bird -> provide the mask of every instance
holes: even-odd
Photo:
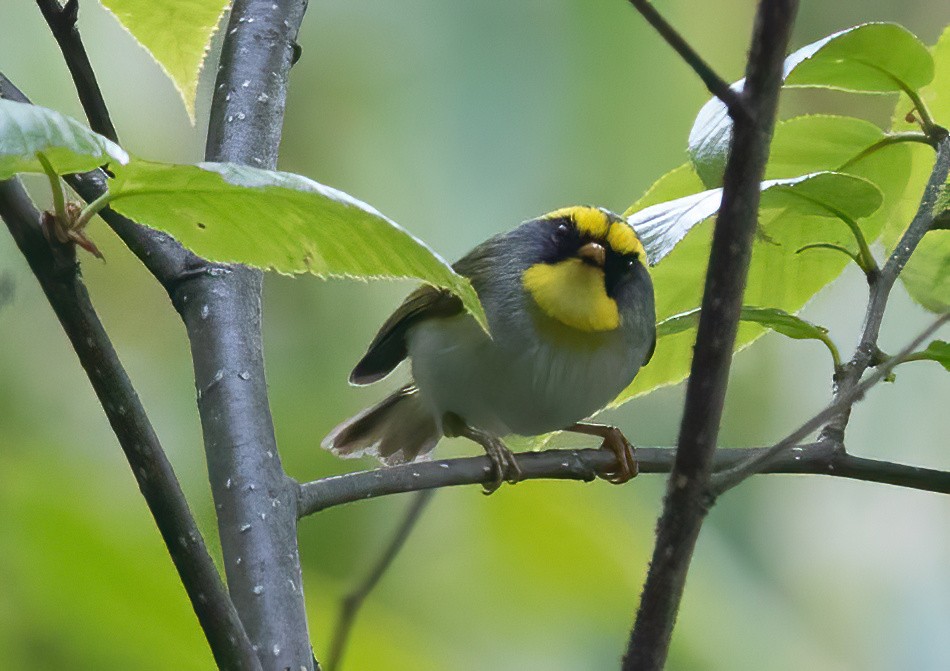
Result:
[[[616,455],[616,467],[602,476],[619,485],[638,473],[633,447],[617,427],[583,421],[610,403],[651,359],[656,343],[654,292],[644,245],[626,220],[607,209],[591,206],[573,206],[556,210],[485,240],[453,265],[455,272],[469,279],[485,311],[489,333],[464,309],[460,298],[446,289],[426,284],[413,291],[383,324],[349,377],[351,385],[373,384],[389,375],[403,360],[409,358],[412,380],[378,403],[339,424],[324,439],[321,446],[342,457],[374,456],[388,466],[426,458],[443,436],[468,438],[482,446],[491,462],[493,475],[482,487],[490,494],[504,482],[517,483],[523,474],[504,438],[511,435],[533,436],[563,430],[601,437],[602,446]]]

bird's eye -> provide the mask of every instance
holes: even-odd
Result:
[[[569,225],[565,223],[560,223],[553,231],[551,235],[552,240],[559,246],[563,244],[570,239],[571,233],[571,229]]]

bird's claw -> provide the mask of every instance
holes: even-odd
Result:
[[[522,472],[511,450],[500,440],[493,438],[485,442],[483,446],[489,459],[492,463],[492,468],[495,477],[490,481],[483,482],[483,493],[488,496],[499,488],[504,481],[514,485],[522,479]]]
[[[601,448],[611,451],[616,457],[618,470],[605,473],[600,477],[613,484],[623,484],[637,475],[639,471],[634,447],[619,429],[610,426],[604,435]]]

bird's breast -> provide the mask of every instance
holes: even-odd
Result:
[[[596,334],[573,334],[566,340],[561,325],[547,332],[543,329],[516,333],[494,333],[494,340],[485,335],[470,316],[462,315],[451,318],[427,320],[413,328],[407,339],[414,379],[438,422],[445,412],[454,412],[470,424],[499,435],[511,434],[534,435],[561,429],[587,417],[606,405],[631,382],[648,351],[649,342],[639,346],[626,338],[622,329]]]

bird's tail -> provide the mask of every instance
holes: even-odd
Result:
[[[409,383],[379,403],[361,412],[337,426],[322,441],[321,446],[342,457],[353,458],[368,455],[377,456],[385,465],[394,465],[412,461],[434,449],[442,434],[431,413],[425,406],[416,387]]]

